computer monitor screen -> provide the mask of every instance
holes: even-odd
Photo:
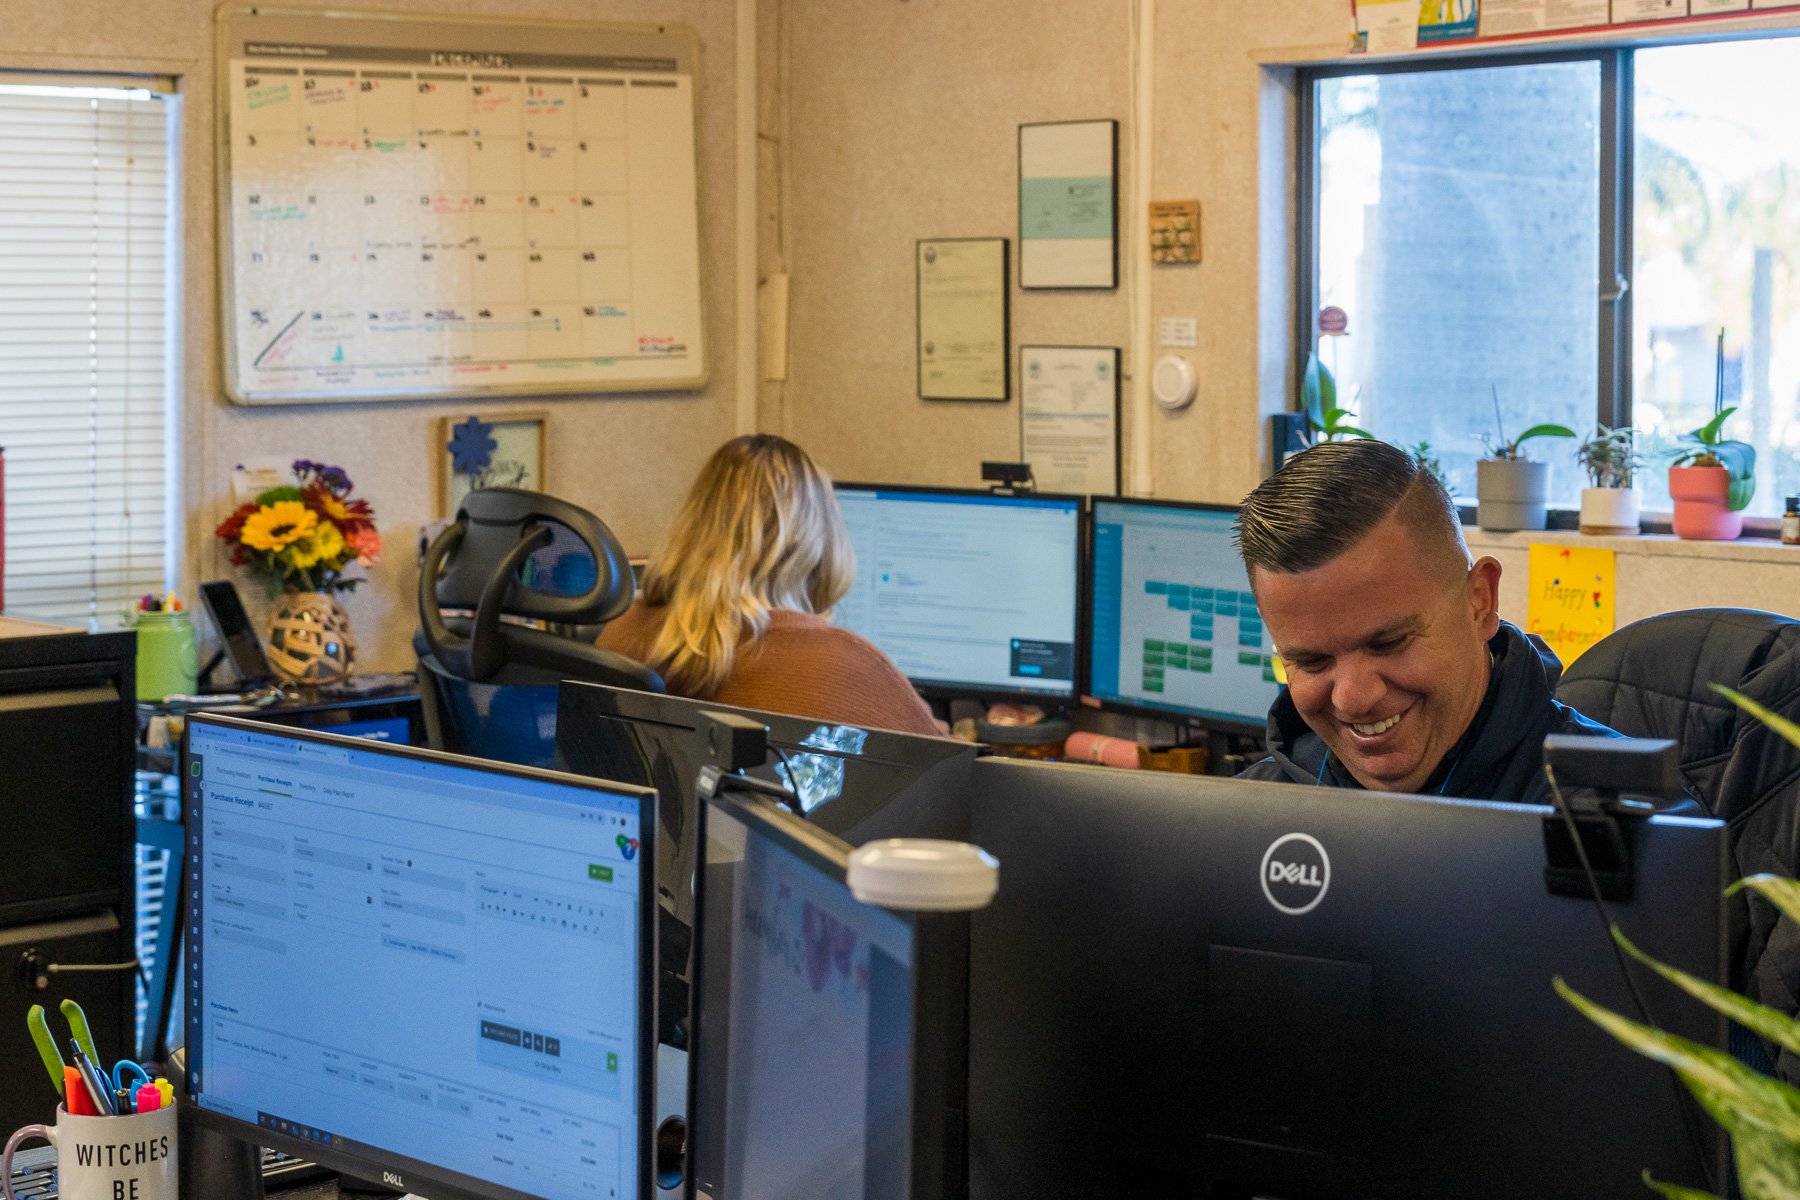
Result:
[[[1240,557],[1231,541],[1234,508],[1098,498],[1093,503],[1093,551],[1088,602],[1088,694],[1105,705],[1263,729],[1268,711],[1279,693],[1273,646],[1259,616]]]
[[[692,1179],[698,1194],[740,1200],[822,1200],[848,1196],[914,1200],[960,1195],[959,1127],[948,1042],[960,1036],[954,986],[935,947],[931,919],[874,907],[855,900],[845,882],[850,847],[758,797],[723,796],[701,812],[707,849],[701,894],[701,996],[690,1069]]]
[[[867,638],[891,658],[917,687],[942,693],[1072,697],[1076,687],[1077,612],[1082,500],[1071,496],[1031,495],[1002,496],[979,492],[840,483],[836,495],[856,553],[856,583],[833,612],[836,623]]]
[[[967,836],[967,771],[977,752],[970,743],[834,723],[574,681],[563,682],[558,700],[557,754],[569,771],[656,788],[658,795],[656,882],[665,917],[659,927],[662,984],[659,1035],[669,1046],[686,1044],[680,1028],[688,1016],[689,962],[699,844],[695,791],[700,770],[712,760],[701,714],[718,710],[750,717],[769,728],[770,761],[750,774],[792,788],[809,822],[855,845],[880,837],[912,836],[960,839]]]
[[[190,1094],[202,1119],[244,1138],[300,1154],[347,1173],[442,1197],[647,1200],[651,1076],[650,860],[654,845],[648,791],[432,752],[198,715],[189,724],[187,1038]]]
[[[1620,1046],[1553,993],[1553,975],[1620,1013],[1636,1012],[1593,899],[1551,894],[1546,885],[1545,807],[1426,798],[988,758],[973,764],[972,839],[1002,861],[1002,888],[970,927],[971,1195],[1112,1195],[1122,1179],[1141,1195],[1495,1200],[1519,1196],[1641,1197],[1643,1169],[1664,1181],[1703,1187],[1701,1162],[1719,1151],[1712,1122],[1683,1117],[1684,1093],[1668,1071]],[[1634,828],[1635,895],[1609,904],[1611,915],[1638,945],[1704,979],[1723,979],[1725,829],[1720,821],[1656,816]],[[1663,1027],[1705,1044],[1724,1045],[1717,1017],[1646,973],[1642,988]]]

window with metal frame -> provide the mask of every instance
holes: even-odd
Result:
[[[0,75],[0,280],[0,444],[5,450],[5,600],[8,611],[108,625],[144,592],[162,592],[173,576],[179,529],[171,491],[177,346],[171,291],[178,277],[177,191],[174,161],[179,100],[165,81]]]
[[[1771,518],[1800,487],[1800,135],[1789,115],[1790,82],[1800,74],[1800,37],[1789,36],[1530,55],[1424,59],[1371,67],[1337,66],[1303,73],[1299,346],[1334,374],[1342,421],[1401,445],[1431,444],[1459,496],[1471,497],[1483,441],[1508,440],[1534,424],[1556,422],[1588,435],[1597,423],[1634,426],[1643,463],[1636,477],[1647,512],[1668,512],[1667,463],[1720,408],[1736,408],[1722,431],[1757,450],[1756,490],[1746,515]],[[1554,503],[1572,508],[1584,479],[1566,439],[1528,445],[1528,453],[1552,463]]]

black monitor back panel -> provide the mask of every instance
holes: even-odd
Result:
[[[971,921],[971,1189],[973,1197],[1110,1195],[1421,1198],[1640,1197],[1645,1167],[1662,1180],[1703,1185],[1669,1073],[1617,1044],[1552,992],[1553,975],[1621,1013],[1632,1005],[1591,900],[1551,897],[1544,886],[1543,809],[989,759],[973,764],[972,838],[1002,862],[999,897]],[[1639,945],[1696,974],[1722,977],[1723,828],[1716,822],[1658,821],[1641,829],[1637,899],[1612,913]],[[1654,979],[1644,987],[1664,1025],[1695,1040],[1723,1044],[1711,1013]],[[1697,1118],[1706,1146],[1718,1148],[1710,1120]]]

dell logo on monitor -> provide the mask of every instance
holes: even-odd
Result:
[[[401,1176],[397,1173],[385,1170],[382,1173],[382,1182],[389,1187],[399,1188],[404,1189],[406,1186]]]
[[[1267,899],[1277,910],[1290,915],[1302,915],[1316,907],[1324,897],[1330,882],[1330,861],[1322,845],[1312,836],[1302,833],[1289,833],[1273,842],[1263,856],[1260,873],[1261,886]]]

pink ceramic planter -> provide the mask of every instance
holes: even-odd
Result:
[[[1733,540],[1741,534],[1743,519],[1742,512],[1729,511],[1726,507],[1729,475],[1724,467],[1693,466],[1669,468],[1670,493],[1674,504],[1673,529],[1680,538],[1692,540]]]

